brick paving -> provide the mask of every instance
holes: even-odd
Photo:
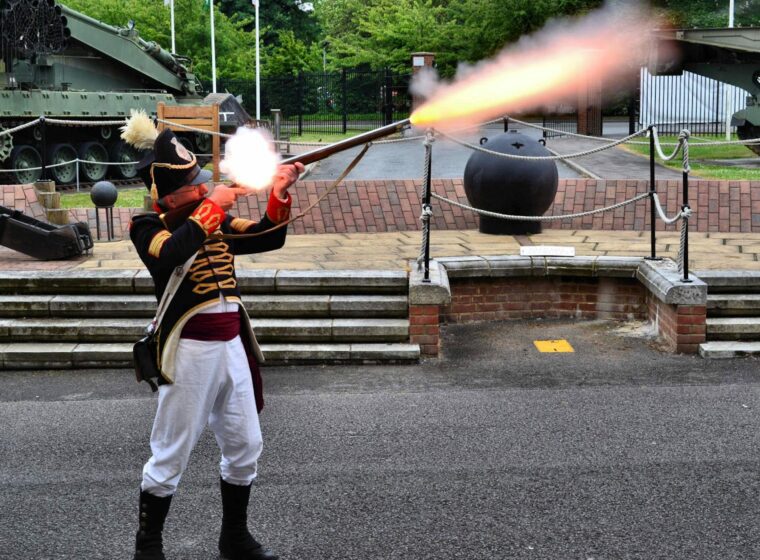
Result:
[[[238,257],[239,268],[401,269],[420,253],[420,180],[346,181],[300,220],[291,225],[286,247],[274,253]],[[479,234],[476,214],[435,200],[431,231],[431,256],[518,254],[521,244],[572,246],[578,255],[646,256],[649,252],[649,200],[643,200],[612,212],[545,223],[543,234],[528,236],[498,236]],[[690,247],[690,268],[760,269],[760,181],[692,181],[690,187],[692,209]],[[129,241],[123,239],[131,216],[139,209],[115,209],[114,216],[116,242],[106,242],[105,215],[101,209],[101,242],[97,242],[93,254],[65,261],[38,261],[0,246],[0,270],[64,270],[76,268],[98,269],[143,268]],[[557,215],[581,212],[623,201],[647,190],[648,182],[640,180],[561,179],[553,206],[546,214]],[[22,210],[34,218],[45,220],[45,213],[31,185],[3,185],[0,190],[4,207]],[[331,183],[305,180],[292,188],[294,216],[316,201]],[[658,223],[657,245],[659,255],[675,258],[680,240],[676,227]],[[668,215],[678,212],[681,194],[681,181],[663,180],[656,185]],[[437,179],[432,182],[434,192],[466,204],[462,179]],[[239,200],[236,215],[257,219],[265,209],[267,197],[263,194]],[[87,221],[96,240],[95,209],[74,209],[69,212],[71,221]]]
[[[291,232],[298,234],[323,233],[367,233],[420,230],[420,198],[421,182],[412,180],[376,180],[372,181],[347,181],[330,194],[302,219],[291,225]],[[694,213],[690,221],[690,230],[698,232],[760,232],[760,181],[691,181],[690,186],[690,204]],[[560,179],[554,203],[546,215],[562,215],[583,212],[622,202],[648,190],[648,182],[639,180],[614,180]],[[639,231],[649,228],[649,200],[642,200],[613,211],[580,218],[553,221],[544,224],[545,229]],[[474,213],[434,199],[433,230],[465,230],[478,228],[478,218]],[[294,216],[317,200],[331,183],[323,181],[301,181],[292,190]],[[3,201],[13,201],[13,206],[38,218],[44,214],[30,186],[16,187],[4,186]],[[674,215],[680,208],[682,187],[679,180],[657,181],[657,189],[667,214]],[[433,181],[433,192],[467,205],[462,179],[438,179]],[[266,198],[264,194],[239,200],[237,209],[232,212],[241,217],[257,219],[266,209]],[[124,238],[131,217],[138,209],[114,208],[114,230],[117,238]],[[96,237],[95,208],[70,210],[71,221],[87,221]],[[658,220],[657,230],[676,231],[677,225],[667,226]],[[106,236],[104,211],[100,209],[102,238]]]

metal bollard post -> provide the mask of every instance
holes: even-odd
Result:
[[[423,212],[427,212],[431,210],[430,201],[431,201],[432,167],[432,147],[428,146],[426,161],[425,180],[423,203]],[[424,257],[424,273],[423,282],[430,283],[430,278],[429,262],[430,258],[430,220],[428,215],[427,222]],[[430,130],[427,135],[432,136]]]
[[[508,117],[504,117],[503,120],[504,127],[504,131],[505,133],[509,131],[509,119]]]
[[[282,113],[280,109],[271,109],[272,116],[273,120],[273,136],[275,141],[279,141],[281,137],[281,123]]]
[[[682,225],[683,231],[683,277],[680,282],[687,283],[693,282],[689,277],[689,266],[688,262],[689,256],[689,229],[688,216],[684,216]],[[682,204],[681,209],[682,211],[689,208],[689,192],[688,169],[683,169],[683,181]],[[688,143],[688,137],[684,142]],[[689,148],[683,148],[687,150]]]
[[[648,260],[661,260],[661,257],[656,257],[656,220],[657,218],[655,202],[656,188],[655,163],[655,143],[653,127],[649,126],[650,162],[650,185],[649,189],[650,199],[650,221],[651,253],[650,257],[644,257]]]
[[[46,130],[46,125],[45,116],[41,114],[40,119],[41,145],[41,180],[47,180],[47,153]]]

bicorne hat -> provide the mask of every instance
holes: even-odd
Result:
[[[137,165],[137,173],[149,188],[153,202],[184,186],[205,183],[212,178],[212,172],[201,169],[194,154],[183,145],[173,131],[166,129],[159,133],[152,121],[144,111],[134,111],[122,130],[121,138],[139,150],[145,150],[144,155]]]

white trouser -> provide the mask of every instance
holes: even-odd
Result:
[[[188,463],[190,454],[207,423],[214,433],[222,454],[220,465],[221,478],[232,484],[249,485],[256,476],[257,460],[261,453],[263,444],[256,407],[250,370],[242,342],[239,336],[229,341],[202,341],[181,339],[177,350],[175,383],[160,386],[158,405],[150,440],[152,456],[143,468],[142,490],[159,497],[173,495]]]

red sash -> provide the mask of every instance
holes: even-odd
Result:
[[[215,313],[199,313],[190,318],[184,327],[181,333],[181,338],[203,341],[228,341],[233,339],[240,334],[240,315],[238,311],[233,312]]]
[[[203,341],[230,341],[240,334],[241,319],[239,311],[234,312],[212,313],[200,313],[195,315],[188,320],[181,333],[181,338]],[[253,382],[257,412],[261,412],[264,406],[263,391],[263,383],[257,361],[252,352],[246,352]]]

